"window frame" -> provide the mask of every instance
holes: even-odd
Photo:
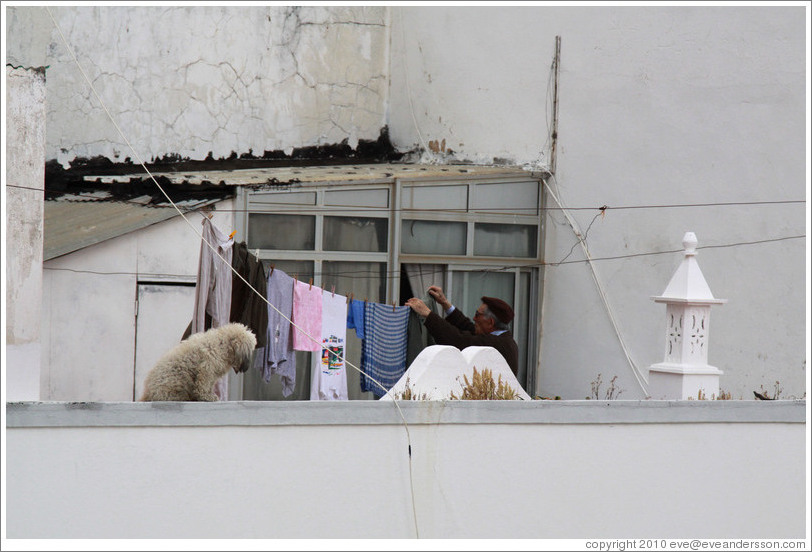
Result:
[[[389,277],[386,283],[386,302],[390,304],[399,299],[401,281],[400,268],[403,264],[441,264],[447,267],[445,288],[453,298],[452,275],[455,271],[472,271],[507,266],[514,275],[514,304],[520,309],[521,274],[530,273],[527,321],[528,328],[513,327],[517,337],[524,330],[527,337],[527,369],[524,384],[531,394],[539,377],[540,339],[543,289],[544,181],[542,176],[529,174],[525,175],[479,175],[444,177],[396,177],[384,180],[374,178],[349,181],[332,181],[328,180],[282,185],[274,184],[267,188],[238,187],[236,203],[239,207],[235,217],[236,239],[248,242],[248,216],[255,213],[316,215],[314,250],[250,249],[259,259],[271,260],[313,261],[313,284],[324,288],[322,263],[330,261],[385,263]],[[332,251],[324,249],[324,216],[383,218],[388,220],[386,252]],[[400,252],[403,220],[465,222],[467,231],[465,255],[436,255]],[[530,225],[536,226],[536,257],[474,257],[475,223]],[[508,211],[521,211],[523,207],[509,207],[502,211],[491,212],[472,207],[478,185],[518,184],[535,181],[537,188],[536,205],[526,213]],[[417,206],[407,206],[405,194],[414,189],[425,190],[440,186],[465,186],[465,207],[438,210]],[[359,197],[369,197],[369,191],[388,190],[386,205],[330,205],[325,200],[331,192],[359,192]],[[295,195],[290,202],[262,201],[263,196],[278,196],[286,194]],[[337,293],[347,294],[347,290],[335,289]]]

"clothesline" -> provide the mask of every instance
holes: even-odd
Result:
[[[248,250],[244,242],[235,245],[232,238],[217,230],[208,217],[203,220],[204,234],[198,271],[194,319],[195,332],[204,329],[206,316],[218,326],[228,321],[244,323],[257,334],[257,357],[254,365],[260,369],[266,384],[275,373],[281,378],[284,397],[293,393],[296,376],[295,351],[322,351],[320,356],[313,355],[311,370],[311,400],[344,400],[348,398],[345,365],[349,365],[360,372],[362,389],[380,396],[388,391],[406,369],[407,326],[411,309],[392,303],[390,312],[388,304],[355,299],[353,291],[346,295],[336,294],[334,285],[329,291],[313,283],[312,277],[307,283],[299,281],[297,274],[292,277],[272,264],[266,277],[263,262]],[[362,342],[361,368],[352,365],[345,359],[346,333],[348,329],[354,329]],[[227,379],[223,377],[214,390],[222,400],[228,400]],[[217,245],[216,255],[207,247],[211,242]]]
[[[354,292],[349,292],[342,296],[346,298],[346,303],[349,304],[354,298]],[[269,278],[271,274],[272,275],[275,269],[275,265],[271,263],[270,268]],[[333,285],[330,290],[332,296],[335,296],[335,286]],[[308,285],[312,288],[313,284],[313,278],[311,277],[308,281]],[[293,275],[294,280],[299,281],[298,274]],[[366,296],[363,300],[365,303],[370,302]],[[397,305],[394,301],[392,305],[394,311]],[[379,301],[376,303],[386,304]]]

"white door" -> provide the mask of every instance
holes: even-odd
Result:
[[[184,332],[192,319],[194,305],[195,289],[194,285],[178,284],[138,284],[138,308],[136,316],[136,334],[133,401],[137,400],[142,395],[144,379],[149,371],[163,354],[181,341]]]

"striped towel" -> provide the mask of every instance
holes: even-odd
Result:
[[[378,398],[386,392],[370,378],[374,378],[388,390],[397,382],[406,370],[407,330],[410,308],[405,306],[397,307],[375,303],[367,303],[365,311],[364,324],[365,340],[364,338],[361,365],[361,391],[371,391]]]

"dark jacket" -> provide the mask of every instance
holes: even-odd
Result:
[[[266,298],[267,279],[263,263],[254,254],[250,253],[245,243],[241,242],[234,245],[232,256],[232,266],[262,297],[253,292],[244,281],[234,274],[232,278],[232,289],[230,321],[244,324],[255,333],[258,348],[265,347],[267,339],[268,309]]]
[[[507,331],[498,336],[493,334],[481,335],[474,334],[475,325],[457,308],[449,315],[445,319],[434,313],[429,314],[424,323],[426,327],[437,344],[454,346],[461,350],[470,346],[489,346],[495,348],[506,360],[514,375],[518,375],[518,364],[519,360],[518,347],[512,336],[512,332]]]

